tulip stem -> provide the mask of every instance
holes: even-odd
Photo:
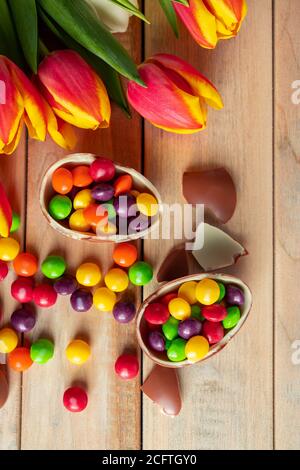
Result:
[[[42,57],[47,57],[45,56],[49,55],[50,51],[49,50],[43,41],[39,38],[39,51]]]

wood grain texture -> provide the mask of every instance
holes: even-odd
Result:
[[[165,202],[183,202],[181,186],[182,175],[185,170],[225,166],[233,176],[238,192],[238,205],[234,217],[224,228],[246,245],[250,255],[240,261],[238,265],[228,271],[242,278],[251,288],[254,298],[254,305],[247,324],[229,346],[217,356],[200,366],[193,366],[180,371],[184,406],[179,417],[172,419],[162,416],[158,409],[144,396],[143,401],[143,445],[145,449],[268,449],[272,447],[272,392],[272,281],[272,85],[272,0],[260,2],[249,0],[249,14],[237,39],[221,42],[215,51],[204,50],[197,46],[182,28],[181,40],[176,42],[159,7],[154,7],[152,0],[147,0],[146,5],[146,14],[151,21],[151,27],[146,29],[146,56],[159,52],[175,53],[187,60],[214,82],[224,98],[225,110],[217,112],[210,110],[207,130],[193,136],[176,136],[154,128],[148,123],[145,127],[145,175],[157,185]],[[145,241],[145,257],[157,267],[173,243],[172,241]],[[144,358],[144,378],[153,366]],[[146,289],[145,295],[150,294],[150,289]]]
[[[0,156],[0,180],[4,186],[11,203],[12,209],[22,215],[22,224],[20,229],[13,237],[23,244],[25,223],[24,222],[26,209],[25,206],[26,174],[25,170],[26,154],[26,147],[25,136],[23,136],[20,144],[16,152],[10,156]],[[5,405],[0,411],[0,450],[17,450],[20,444],[21,400],[21,382],[22,378],[21,374],[8,370],[9,390],[9,395],[8,400]],[[10,286],[15,277],[11,267],[10,272],[7,278],[0,285],[0,328],[7,325],[14,310],[17,306],[17,302],[12,299],[10,295]]]
[[[275,445],[277,449],[299,449],[300,439],[300,325],[299,307],[300,297],[299,291],[300,255],[299,241],[300,231],[300,198],[299,194],[300,182],[300,142],[299,138],[300,128],[300,92],[296,95],[292,85],[296,80],[300,81],[300,48],[299,25],[300,17],[299,2],[295,0],[276,0],[275,5],[275,186],[275,309],[276,314],[275,321]],[[296,102],[292,101],[292,94]]]
[[[117,379],[114,372],[114,362],[125,348],[136,349],[134,325],[118,325],[111,314],[102,314],[94,309],[86,314],[77,314],[71,310],[68,300],[64,301],[60,299],[54,308],[38,312],[39,318],[31,340],[43,337],[53,339],[55,343],[55,358],[45,366],[34,366],[24,378],[23,394],[22,449],[136,449],[140,447],[140,378],[126,383]],[[46,144],[31,142],[29,150],[28,177],[27,248],[37,253],[41,261],[49,254],[63,254],[72,273],[83,261],[94,260],[99,263],[104,274],[112,265],[112,244],[95,245],[89,242],[74,241],[57,234],[48,226],[41,213],[38,201],[38,188],[43,174],[48,166],[66,153],[59,150],[51,141]],[[80,132],[78,144],[75,151],[90,152],[105,156],[123,164],[139,169],[141,164],[141,132],[140,119],[136,116],[130,122],[120,110],[114,109],[111,128],[97,132]],[[90,406],[81,414],[73,414],[64,410],[62,403],[63,391],[74,383],[82,383],[88,388]],[[64,350],[72,338],[85,338],[90,342],[92,349],[92,358],[81,367],[73,366],[66,361]],[[138,21],[134,21],[132,28],[123,38],[126,45],[138,63],[139,58],[140,38],[140,27]]]

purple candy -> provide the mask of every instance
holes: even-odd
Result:
[[[114,307],[113,310],[113,315],[116,320],[120,323],[129,323],[134,318],[136,313],[136,309],[134,304],[129,302],[117,302]]]
[[[84,289],[78,289],[73,292],[73,293],[70,300],[72,308],[77,312],[87,312],[92,306],[93,302],[93,298],[92,293]]]
[[[150,225],[150,219],[146,216],[142,214],[138,214],[137,216],[131,217],[128,220],[128,234],[140,233],[141,232],[147,229]]]
[[[107,202],[108,201],[114,197],[114,187],[111,185],[107,183],[100,183],[98,184],[92,188],[91,193],[93,198],[97,201],[103,202]]]
[[[136,199],[131,195],[119,195],[114,201],[114,207],[118,216],[121,218],[128,218],[131,214],[132,212],[133,216],[135,212],[133,207],[136,203]]]
[[[244,294],[241,289],[237,287],[234,285],[229,285],[227,286],[226,287],[226,295],[225,299],[227,303],[227,304],[232,305],[243,306],[245,301]]]
[[[54,283],[54,288],[58,295],[67,296],[72,294],[77,288],[78,286],[77,282],[75,278],[69,275],[64,275],[66,276],[63,276]]]
[[[10,320],[12,326],[15,330],[19,332],[24,333],[31,331],[34,327],[36,323],[36,315],[34,311],[28,307],[22,307],[13,312],[13,313]]]
[[[163,335],[163,334],[158,331],[153,331],[149,334],[148,338],[149,344],[152,349],[159,352],[163,352],[165,349],[165,339]]]
[[[192,337],[200,334],[202,328],[202,324],[201,323],[198,319],[194,318],[189,318],[179,323],[178,330],[178,335],[182,338],[187,340]]]

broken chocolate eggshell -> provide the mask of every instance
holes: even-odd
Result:
[[[153,402],[159,406],[163,414],[170,416],[176,416],[180,413],[182,405],[178,376],[176,370],[172,369],[167,369],[156,364],[142,386],[141,389]]]
[[[211,212],[218,221],[223,224],[229,221],[233,215],[236,207],[237,199],[236,191],[234,183],[230,175],[224,167],[212,170],[207,170],[195,172],[185,172],[183,176],[183,194],[186,200],[190,204],[203,204],[207,210]]]
[[[181,245],[173,248],[168,254],[162,263],[158,271],[157,276],[157,282],[168,282],[178,278],[186,276],[190,274],[190,252],[186,251],[183,243]]]

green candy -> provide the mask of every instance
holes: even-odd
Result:
[[[117,218],[116,217],[116,211],[113,204],[113,199],[112,199],[100,205],[106,210],[108,214],[108,218],[109,220]]]
[[[20,215],[14,212],[13,211],[12,218],[12,223],[10,231],[10,233],[14,233],[19,229],[21,224],[21,220]]]
[[[219,285],[220,293],[217,303],[219,303],[224,299],[226,292],[226,291],[225,287],[223,283],[218,282],[217,284]]]
[[[36,363],[40,364],[44,364],[46,363],[53,357],[54,353],[54,344],[50,341],[46,339],[40,339],[33,343],[30,350],[30,356],[32,360]]]
[[[152,280],[153,276],[153,268],[148,263],[139,261],[135,263],[135,264],[131,266],[128,272],[129,278],[131,283],[137,286],[144,286],[150,282]]]
[[[204,321],[205,319],[202,314],[201,309],[199,305],[192,305],[191,308],[191,315],[192,317],[197,319],[201,321]]]
[[[168,350],[167,351],[167,355],[170,361],[175,362],[179,362],[185,360],[186,358],[185,350],[186,342],[184,339],[178,338],[174,340],[173,340]]]
[[[167,352],[172,343],[172,341],[171,341],[167,339],[166,338],[165,345],[165,349]]]
[[[239,321],[241,317],[240,309],[236,306],[234,306],[227,308],[227,310],[228,313],[226,317],[222,322],[225,329],[230,329],[236,326]]]
[[[70,198],[66,196],[59,195],[55,195],[51,200],[49,204],[49,212],[52,217],[56,220],[63,220],[67,218],[70,214],[72,210],[72,202]]]
[[[65,273],[66,269],[66,264],[64,259],[60,256],[48,256],[44,261],[42,264],[41,269],[44,276],[50,279],[56,279],[60,277]]]
[[[179,320],[178,320],[173,317],[169,317],[169,319],[162,325],[162,329],[163,333],[167,340],[171,341],[178,337],[178,330]]]

